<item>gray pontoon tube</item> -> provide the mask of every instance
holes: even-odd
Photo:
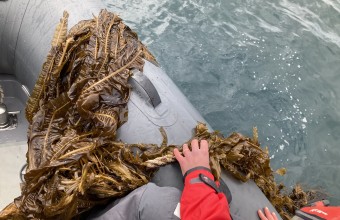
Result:
[[[100,9],[106,7],[98,0],[6,0],[0,0],[0,73],[11,74],[31,92],[50,47],[50,43],[56,26],[65,9],[69,12],[69,28],[84,19],[88,19],[99,13]],[[169,144],[181,144],[192,136],[193,130],[198,121],[207,123],[166,74],[158,67],[147,61],[143,70],[144,76],[137,73],[135,79],[132,80],[133,90],[129,104],[129,121],[118,130],[118,138],[127,143],[162,143],[162,138],[158,128],[164,127],[168,136]],[[222,179],[228,185],[233,197],[230,207],[231,213],[234,220],[240,219],[257,220],[257,210],[266,206],[273,210],[274,208],[253,181],[243,183],[233,178],[225,172]],[[182,181],[182,179],[174,180],[171,175],[167,178],[153,180],[157,183],[165,185],[169,181]],[[164,167],[158,172],[171,172],[172,167]]]

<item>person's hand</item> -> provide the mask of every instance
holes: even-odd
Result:
[[[187,144],[183,144],[183,152],[184,156],[183,157],[177,148],[174,149],[174,154],[176,158],[180,165],[182,172],[183,175],[189,170],[196,167],[201,166],[206,167],[210,169],[209,160],[208,142],[205,140],[201,140],[200,143],[200,147],[197,139],[193,139],[195,140],[192,140],[191,145],[192,151],[190,151]]]
[[[275,213],[273,211],[271,214],[269,210],[266,206],[264,209],[264,214],[261,209],[258,210],[258,214],[261,220],[278,220],[278,219]]]

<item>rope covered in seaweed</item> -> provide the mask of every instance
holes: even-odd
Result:
[[[66,11],[57,28],[52,41],[52,47],[43,66],[35,87],[26,107],[26,117],[29,123],[27,160],[28,164],[21,195],[0,212],[0,219],[71,219],[99,204],[107,203],[110,199],[120,197],[149,182],[153,174],[159,167],[175,161],[173,153],[174,145],[168,146],[165,132],[161,129],[164,140],[162,146],[151,144],[126,144],[116,140],[116,131],[127,120],[128,114],[127,104],[129,100],[131,90],[128,81],[133,69],[143,70],[144,60],[155,61],[153,56],[138,39],[137,35],[126,26],[118,16],[103,9],[97,18],[81,21],[67,32],[68,15]],[[267,150],[261,149],[257,139],[257,131],[254,130],[254,138],[248,138],[236,132],[226,138],[217,132],[209,132],[205,124],[198,124],[192,138],[207,139],[210,146],[210,161],[215,178],[219,179],[223,168],[232,173],[234,177],[243,181],[254,180],[282,216],[287,219],[299,208],[307,203],[307,195],[298,186],[289,194],[282,194],[283,186],[275,183]],[[279,169],[278,173],[283,174],[285,169]]]

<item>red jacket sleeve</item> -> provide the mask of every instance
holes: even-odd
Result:
[[[199,173],[204,175],[214,181],[213,175],[207,170],[201,170],[196,170],[188,174],[185,178],[185,184],[180,203],[180,214],[182,220],[231,220],[228,203],[227,199],[223,193],[218,193],[212,188],[201,181],[199,181]]]

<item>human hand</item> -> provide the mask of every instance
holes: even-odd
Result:
[[[261,220],[278,220],[278,219],[275,213],[273,211],[271,214],[269,210],[266,206],[264,209],[265,215],[260,208],[258,211],[258,214]]]
[[[197,139],[193,139],[195,140],[192,140],[191,145],[192,151],[190,151],[187,144],[183,144],[183,152],[184,156],[182,156],[182,155],[176,147],[174,150],[174,154],[176,158],[180,165],[182,172],[183,175],[189,170],[196,167],[201,166],[206,167],[210,169],[209,160],[208,142],[205,140],[201,140],[200,143],[200,147]]]

